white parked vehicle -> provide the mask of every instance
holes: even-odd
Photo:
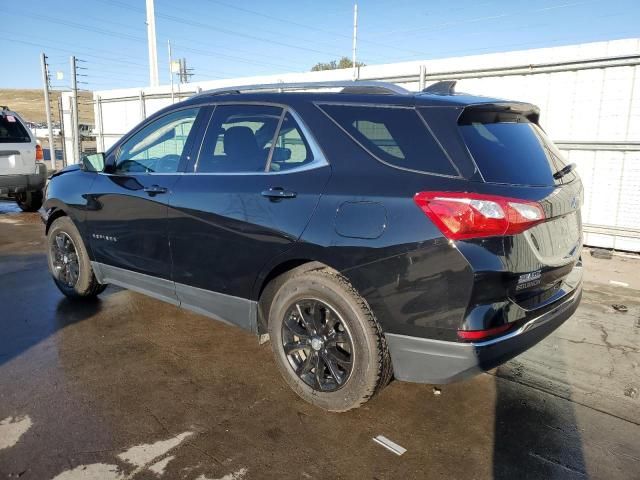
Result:
[[[5,106],[0,106],[0,195],[8,195],[15,199],[20,208],[24,211],[36,211],[41,207],[47,175],[47,169],[43,161],[43,151],[33,134],[19,115]]]

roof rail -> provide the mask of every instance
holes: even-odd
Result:
[[[276,92],[281,93],[285,91],[299,91],[315,89],[334,88],[341,88],[340,93],[365,94],[393,94],[406,95],[410,93],[407,89],[391,83],[374,81],[330,81],[326,82],[310,82],[288,83],[261,84],[237,86],[233,86],[204,91],[195,95],[196,97],[205,96],[260,92]]]
[[[429,86],[422,90],[422,93],[434,94],[439,95],[453,95],[455,92],[455,86],[457,82],[456,80],[446,80],[442,81],[439,81]]]

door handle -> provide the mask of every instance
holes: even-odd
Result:
[[[167,193],[168,189],[166,187],[162,187],[154,184],[154,185],[149,186],[143,188],[143,191],[153,196],[153,195]]]
[[[270,199],[275,200],[287,198],[294,198],[298,195],[296,192],[285,190],[281,187],[272,187],[267,190],[261,191],[261,195]]]

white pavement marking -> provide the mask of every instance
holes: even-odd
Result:
[[[4,217],[0,217],[0,223],[4,223],[18,225],[22,225],[24,222],[19,219],[3,216]]]
[[[117,456],[124,461],[139,467],[142,467],[152,462],[156,459],[164,455],[177,446],[185,439],[193,434],[190,432],[185,432],[167,440],[161,441],[151,444],[146,444],[135,446]]]
[[[381,445],[389,450],[394,453],[400,456],[406,452],[406,449],[385,437],[380,435],[372,439],[373,441]]]
[[[81,465],[71,470],[66,471],[56,476],[53,480],[122,480],[123,478],[116,465],[111,465],[99,463],[86,465]]]
[[[149,467],[149,470],[158,475],[163,475],[167,466],[169,462],[176,458],[173,455],[171,456],[165,457],[165,458],[155,463]]]
[[[27,432],[32,425],[32,421],[28,415],[20,417],[10,417],[6,418],[0,422],[0,450],[14,446],[19,440],[22,435]]]
[[[242,480],[248,472],[248,469],[243,467],[244,468],[241,468],[235,472],[226,475],[218,479],[209,479],[203,475],[202,475],[195,480]]]
[[[185,432],[167,440],[159,441],[152,444],[144,444],[132,447],[118,455],[119,459],[137,467],[127,474],[121,473],[116,465],[112,465],[99,463],[87,465],[81,465],[71,470],[66,470],[52,480],[128,480],[133,478],[143,471],[147,469],[158,475],[163,475],[167,464],[176,456],[168,456],[158,461],[155,461],[166,455],[173,449],[182,443],[182,441],[192,435],[192,432]],[[240,480],[242,477],[232,477],[232,480]]]

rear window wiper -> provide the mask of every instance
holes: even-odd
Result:
[[[570,163],[564,167],[553,174],[553,178],[557,180],[565,176],[571,172],[576,168],[576,164],[574,163]]]

